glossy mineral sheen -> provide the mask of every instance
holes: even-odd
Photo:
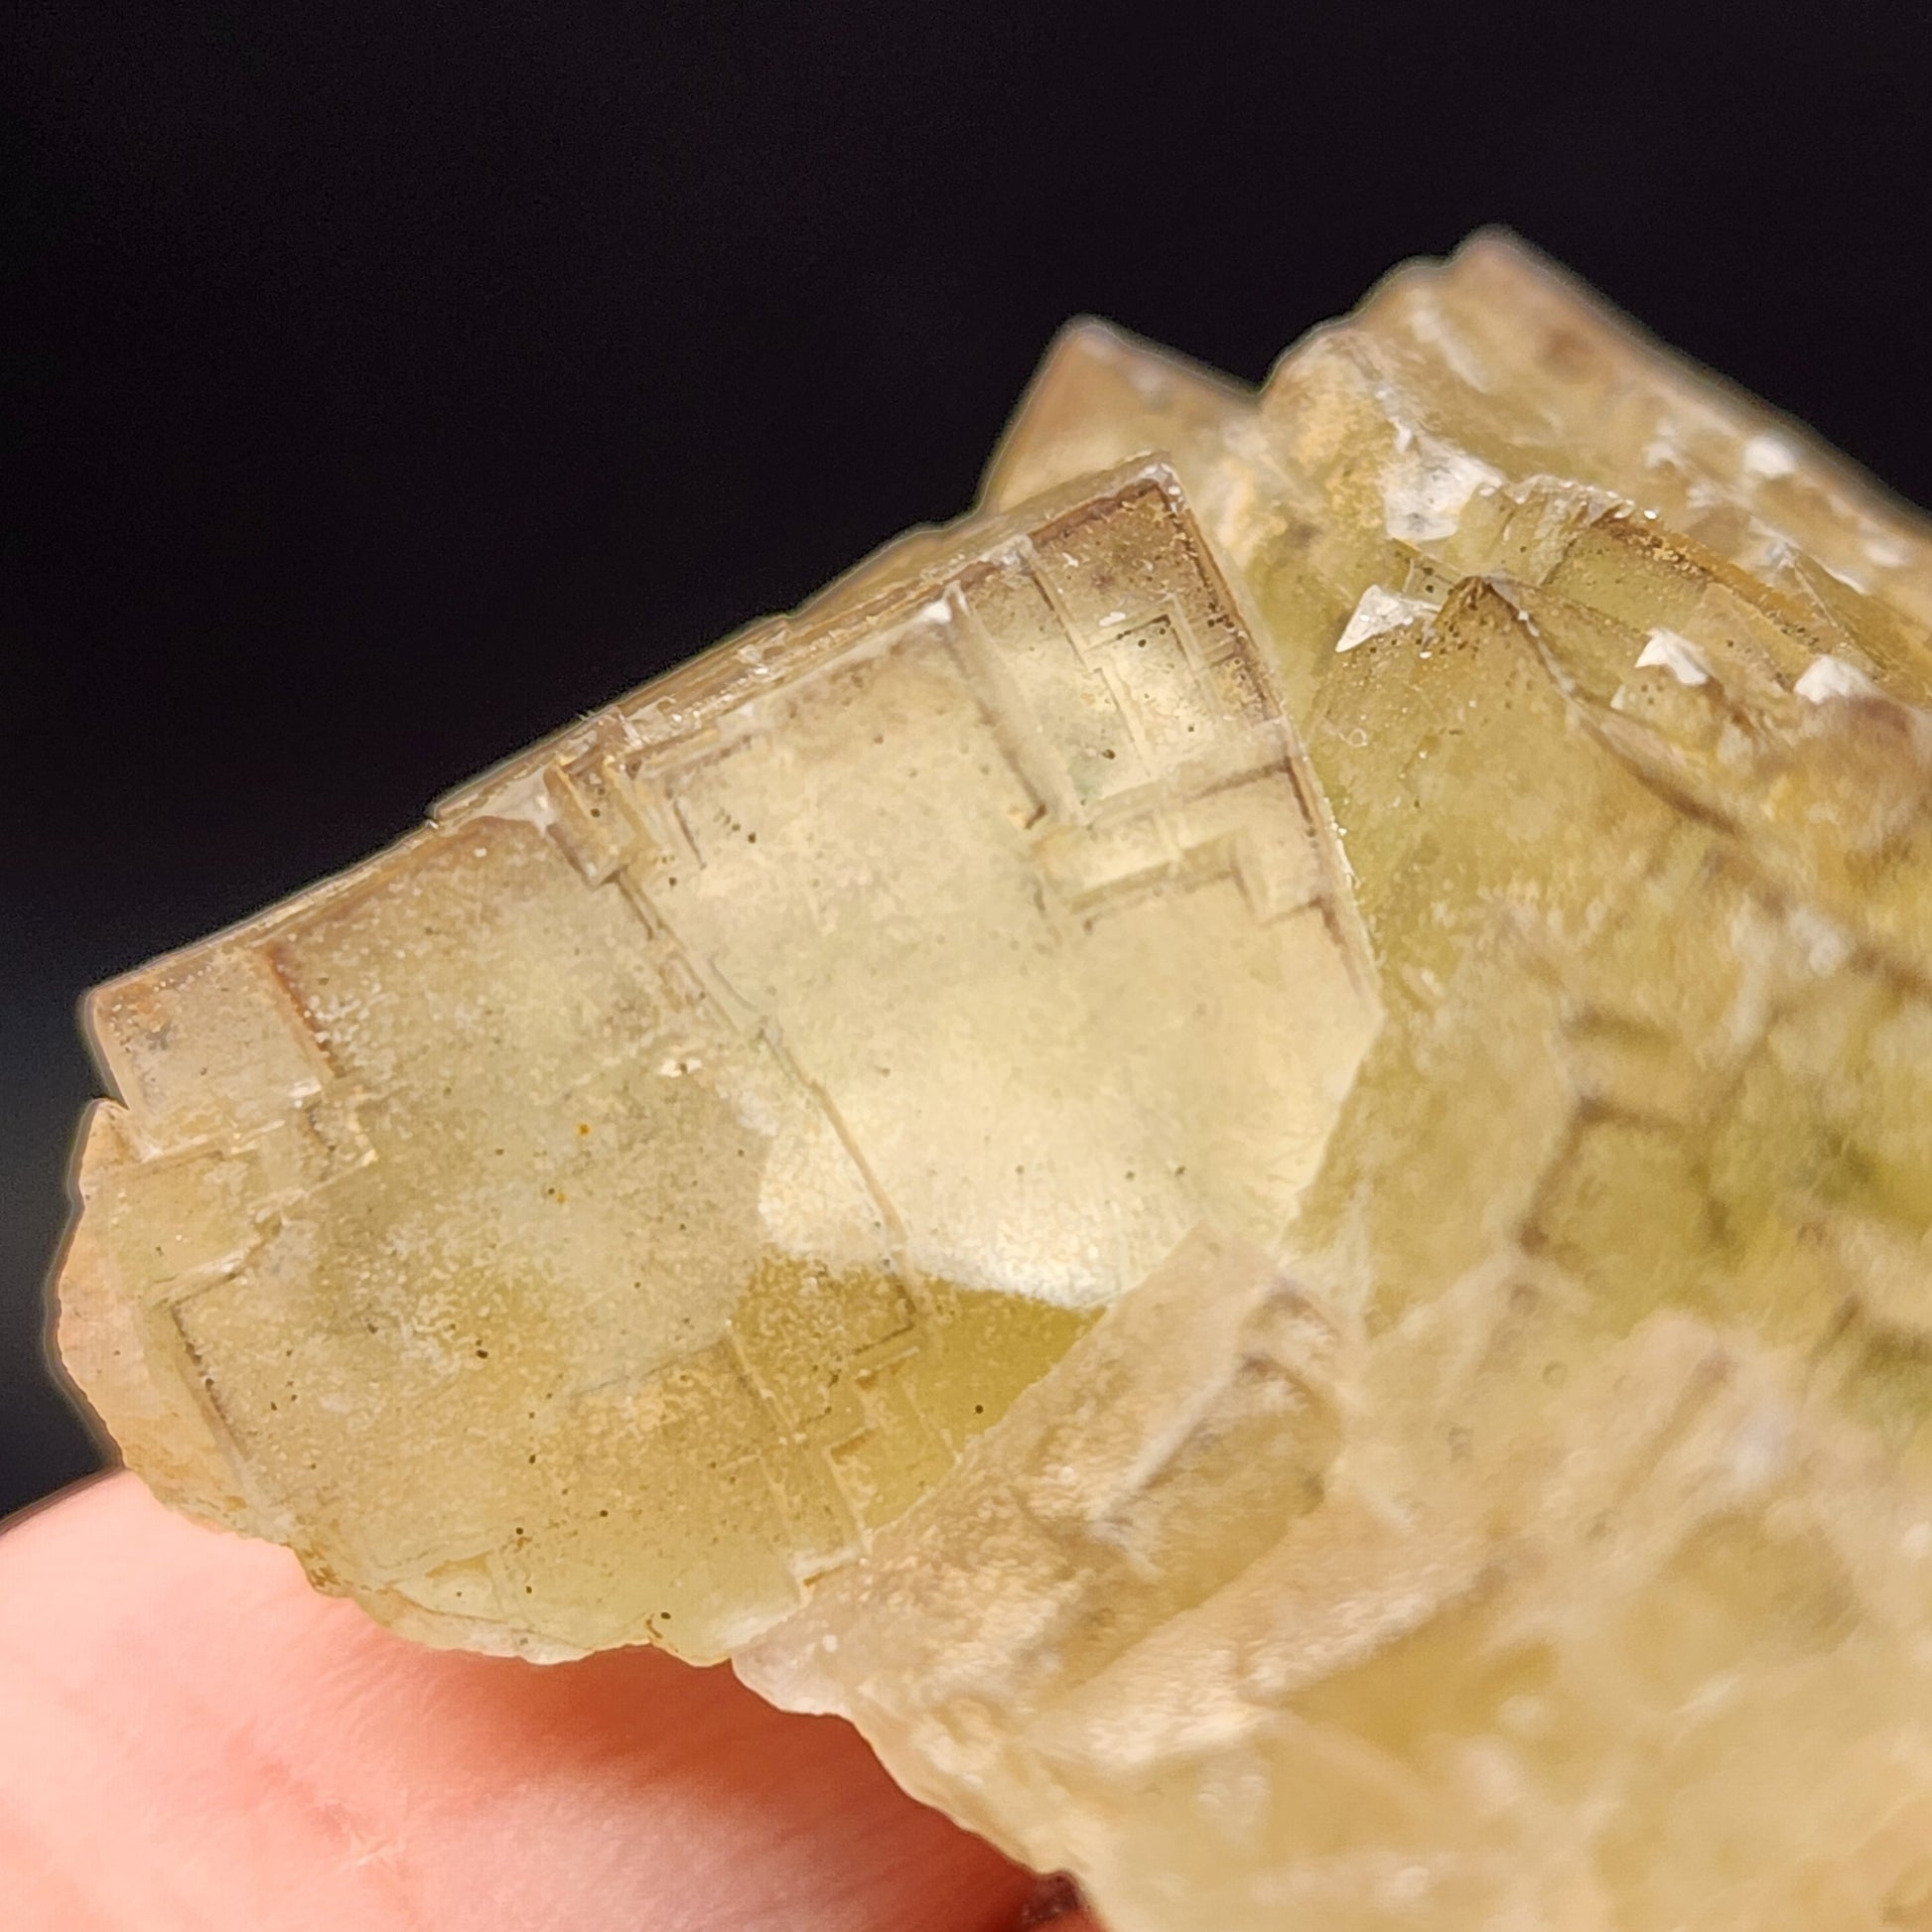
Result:
[[[1202,1221],[1270,1242],[1293,1213],[1376,1022],[1371,972],[1329,824],[1260,653],[1166,469],[1146,464],[966,533],[954,553],[801,624],[759,628],[445,803],[428,832],[252,923],[96,993],[89,1020],[121,1101],[95,1111],[80,1172],[87,1209],[65,1274],[65,1354],[133,1459],[171,1498],[295,1547],[316,1576],[413,1634],[548,1656],[648,1639],[710,1661],[769,1624],[922,1494],[1089,1323]]]
[[[1518,243],[1484,234],[1445,263],[1413,265],[1288,354],[1258,396],[1093,323],[1058,340],[996,455],[976,517],[894,545],[789,621],[753,631],[444,804],[429,830],[351,875],[96,994],[91,1024],[119,1098],[92,1115],[62,1297],[65,1358],[135,1463],[171,1500],[297,1548],[314,1576],[414,1634],[547,1656],[648,1637],[737,1668],[775,1701],[851,1715],[903,1783],[1042,1868],[1073,1869],[1113,1932],[1875,1932],[1932,1925],[1932,725],[1928,529],[1794,425],[1666,354]]]

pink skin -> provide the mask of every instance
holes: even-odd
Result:
[[[985,1845],[901,1795],[844,1724],[772,1712],[722,1670],[695,1671],[657,1653],[633,1650],[551,1669],[419,1648],[381,1631],[350,1605],[314,1594],[286,1552],[193,1526],[162,1509],[132,1477],[96,1481],[17,1523],[0,1538],[0,1917],[30,1932],[1011,1932],[1026,1919],[1034,1881]],[[1098,1932],[1078,1913],[1054,1920],[1054,1932]]]

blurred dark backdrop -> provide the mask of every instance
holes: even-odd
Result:
[[[1091,309],[1254,379],[1303,327],[1345,307],[1389,264],[1507,219],[1675,341],[1809,420],[1910,496],[1932,501],[1924,287],[1932,241],[1932,135],[1921,103],[1926,51],[1868,8],[1268,7],[1273,26],[1242,32],[1207,10],[1024,7],[627,7],[602,25],[537,6],[172,8],[16,0],[0,27],[7,455],[0,577],[0,1515],[82,1472],[95,1453],[40,1361],[42,1281],[60,1236],[69,1133],[94,1083],[70,1017],[83,986],[250,910],[399,834],[436,792],[757,614],[788,605],[899,526],[956,512],[1048,333]]]

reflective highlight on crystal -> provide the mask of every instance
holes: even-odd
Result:
[[[96,1035],[123,1101],[94,1115],[64,1295],[67,1357],[138,1466],[184,1506],[294,1543],[319,1579],[414,1633],[547,1655],[645,1636],[735,1665],[776,1702],[851,1716],[904,1784],[1040,1867],[1074,1871],[1112,1932],[1885,1932],[1932,1923],[1932,531],[1803,430],[1668,353],[1510,237],[1480,234],[1445,263],[1414,263],[1287,354],[1258,395],[1093,322],[1061,333],[997,450],[975,518],[887,547],[786,623],[759,628],[449,801],[430,830],[365,869],[97,995]]]

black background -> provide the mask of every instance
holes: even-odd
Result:
[[[1932,244],[1926,47],[1863,8],[1275,7],[1236,19],[1205,8],[778,8],[633,6],[601,21],[559,8],[107,8],[66,0],[8,9],[0,29],[7,456],[0,590],[0,1514],[84,1470],[94,1454],[40,1366],[40,1290],[62,1223],[68,1138],[93,1082],[70,1016],[79,989],[351,861],[407,827],[434,793],[759,613],[788,605],[900,525],[955,513],[1045,339],[1069,313],[1093,309],[1248,377],[1404,254],[1442,250],[1483,219],[1509,220],[1674,341],[1809,420],[1910,496],[1932,501],[1924,281]]]

